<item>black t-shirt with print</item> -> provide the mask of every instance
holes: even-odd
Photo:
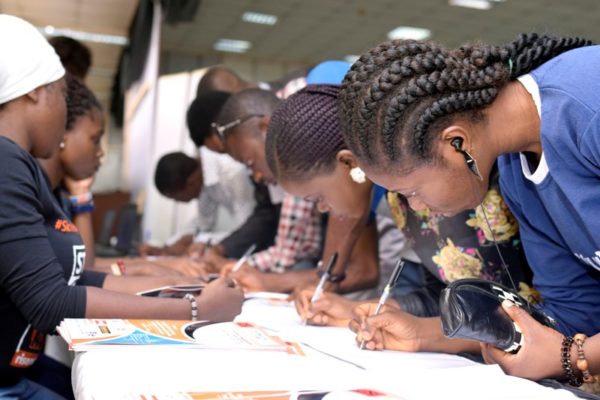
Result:
[[[25,368],[31,366],[43,348],[46,333],[52,332],[62,319],[83,317],[85,312],[86,294],[84,286],[103,286],[104,274],[83,271],[85,248],[76,228],[66,217],[51,190],[48,179],[35,159],[12,141],[0,136],[0,386],[11,385],[21,376]]]

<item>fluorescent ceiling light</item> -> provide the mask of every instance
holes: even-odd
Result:
[[[128,44],[129,42],[128,38],[124,36],[103,34],[67,29],[56,28],[53,26],[49,25],[45,27],[36,27],[40,32],[46,36],[64,36],[83,41],[124,46]]]
[[[492,1],[486,0],[449,0],[449,4],[452,6],[456,6],[475,9],[482,10],[490,10],[492,7]]]
[[[247,51],[251,47],[251,43],[247,41],[230,39],[219,39],[214,43],[213,48],[218,51],[230,52],[239,53],[243,53]]]
[[[258,24],[270,25],[274,25],[277,23],[278,17],[274,15],[254,12],[245,12],[242,16],[242,20],[246,22]]]
[[[352,64],[358,60],[359,56],[357,55],[346,55],[344,58],[345,61]]]
[[[390,31],[387,35],[388,39],[392,40],[397,39],[406,39],[423,40],[427,39],[431,36],[431,32],[429,29],[414,27],[404,26],[400,26]]]

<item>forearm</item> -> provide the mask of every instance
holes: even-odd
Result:
[[[363,218],[351,219],[341,219],[330,213],[328,221],[322,259],[325,265],[335,252],[339,254],[332,274],[340,274],[346,271],[350,266],[349,261],[356,243],[365,228]]]
[[[296,271],[289,271],[282,273],[266,273],[262,274],[261,279],[265,291],[279,292],[284,293],[290,293],[297,287],[307,285],[312,282],[316,285],[318,278],[314,270],[300,270]]]
[[[105,290],[91,287],[87,287],[87,299],[85,311],[86,318],[125,318],[148,319],[174,319],[183,320],[190,319],[191,315],[190,301],[183,299],[174,299],[150,298]]]
[[[165,255],[178,256],[182,255],[186,253],[188,247],[192,244],[193,240],[193,235],[189,234],[184,235],[174,243],[170,245],[164,246],[163,250]]]
[[[92,216],[91,212],[82,212],[74,215],[73,220],[74,224],[77,226],[80,235],[85,245],[85,266],[86,268],[95,266],[95,244],[92,221]]]
[[[107,275],[102,289],[104,289],[116,292],[134,294],[138,292],[155,288],[172,285],[189,284],[196,284],[200,282],[197,278],[176,277],[177,276],[161,277],[129,276],[123,276]]]
[[[352,260],[349,264],[346,271],[346,278],[341,282],[337,288],[334,287],[334,290],[339,293],[347,293],[371,288],[377,286],[379,279],[379,272],[377,260],[373,259],[368,260]]]
[[[354,245],[352,249],[350,261],[346,271],[346,279],[341,282],[337,290],[340,294],[374,287],[378,284],[379,278],[379,265],[378,254],[377,231],[375,224],[371,223],[358,229],[359,237],[355,240],[352,238]]]
[[[454,354],[463,352],[474,353],[480,353],[480,347],[479,342],[460,339],[450,339],[445,337],[442,332],[441,321],[440,317],[434,317],[430,318],[422,318],[423,329],[419,331],[427,333],[420,337],[419,351],[426,352],[437,352]]]

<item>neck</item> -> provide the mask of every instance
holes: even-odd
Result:
[[[59,186],[65,175],[64,170],[60,161],[60,156],[58,151],[54,156],[48,159],[38,159],[38,161],[47,174],[51,184],[53,190]]]
[[[32,144],[29,138],[25,124],[26,118],[19,112],[15,112],[11,109],[18,106],[18,104],[7,103],[0,111],[0,135],[8,138],[14,142],[27,152],[31,152],[32,148]]]
[[[529,152],[541,158],[542,150],[540,132],[540,121],[536,106],[531,96],[517,80],[505,86],[500,92],[492,105],[488,108],[486,126],[493,135],[492,139],[497,155],[508,153]]]
[[[370,209],[371,203],[373,199],[375,185],[368,178],[365,182],[360,184],[356,183],[354,184],[356,193],[365,200],[362,203],[366,205],[366,207],[362,207],[363,217],[368,216]]]

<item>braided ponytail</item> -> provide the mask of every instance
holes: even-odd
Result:
[[[73,128],[77,119],[91,111],[93,109],[101,110],[101,106],[94,94],[79,79],[68,73],[66,74],[67,92],[67,97],[66,101],[67,107],[67,116],[66,127],[67,131]]]
[[[361,56],[346,75],[338,97],[340,121],[345,142],[353,153],[366,164],[378,164],[382,169],[410,158],[413,167],[432,162],[435,133],[447,126],[457,114],[463,114],[474,120],[481,118],[481,111],[492,103],[504,85],[562,53],[575,48],[591,45],[590,41],[580,38],[559,38],[532,33],[520,35],[515,41],[504,46],[496,46],[481,44],[469,44],[452,51],[434,43],[409,40],[396,40],[383,43]]]

